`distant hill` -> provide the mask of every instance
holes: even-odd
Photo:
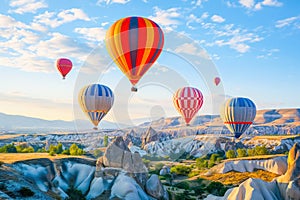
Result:
[[[78,130],[80,131],[85,130],[89,130],[94,126],[87,120],[68,121],[60,120],[46,120],[42,119],[18,115],[12,115],[0,113],[0,130],[7,132],[21,131],[24,132],[42,132],[65,131],[70,131],[72,132]],[[123,128],[127,126],[113,123],[103,120],[99,125],[99,128],[108,129],[114,129]]]
[[[58,120],[47,120],[36,118],[17,115],[11,115],[0,113],[0,130],[5,131],[19,131],[43,132],[64,131],[81,131],[90,130],[94,126],[89,121],[85,120],[70,121]],[[263,127],[271,127],[270,131],[275,128],[277,132],[276,126],[283,126],[287,128],[282,132],[289,132],[291,127],[293,132],[297,132],[300,125],[300,108],[295,108],[293,109],[269,109],[257,111],[257,114],[252,127],[257,130]],[[150,126],[156,130],[182,130],[187,128],[182,117],[177,117],[163,118],[149,122],[143,123],[134,128],[138,132],[138,130],[150,127]],[[213,130],[220,130],[220,127],[223,127],[223,123],[219,115],[199,115],[191,123],[191,128],[199,130],[199,133],[211,132]],[[100,124],[99,128],[108,129],[118,129],[127,128],[129,127],[123,124],[112,123],[104,120]],[[264,131],[262,129],[258,132]],[[299,127],[296,130],[295,127]]]
[[[296,108],[292,108],[290,109],[274,109],[258,110],[256,117],[254,121],[254,125],[270,125],[268,126],[277,125],[293,125],[300,126],[300,109]],[[139,125],[139,127],[145,127],[150,126],[154,128],[157,127],[165,129],[168,128],[173,128],[178,127],[185,126],[185,122],[184,122],[183,118],[178,116],[179,117],[163,118],[150,122],[146,122]],[[199,115],[191,122],[191,126],[222,126],[223,123],[219,115]]]

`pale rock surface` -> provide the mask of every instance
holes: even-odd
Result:
[[[164,188],[160,180],[159,179],[158,175],[154,174],[147,180],[146,185],[146,192],[153,197],[157,199],[162,199],[169,200],[167,192]]]
[[[148,200],[149,198],[148,196],[143,190],[140,186],[140,185],[135,182],[133,178],[127,176],[123,173],[121,173],[116,179],[111,189],[111,194],[110,198],[118,197],[119,198],[123,200]]]
[[[231,171],[242,172],[252,172],[256,170],[257,169],[259,169],[271,172],[279,175],[283,175],[287,170],[287,157],[285,156],[279,156],[281,157],[270,158],[272,159],[251,160],[242,160],[230,161],[226,161],[210,169],[211,170],[207,173],[226,173]]]
[[[264,199],[271,200],[300,200],[300,144],[296,142],[289,152],[289,155],[287,161],[288,166],[287,170],[285,174],[277,178],[271,182],[266,182],[259,179],[253,179],[251,178],[245,181],[239,186],[227,191],[223,197],[217,197],[210,194],[205,200],[223,200],[227,199],[234,200],[266,200]]]

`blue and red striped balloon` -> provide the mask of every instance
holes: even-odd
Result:
[[[250,99],[241,97],[235,97],[237,98],[232,98],[227,100],[224,105],[221,109],[221,117],[225,125],[230,131],[230,132],[234,134],[235,138],[239,138],[249,127],[253,122],[254,119],[256,115],[256,107],[255,105]]]

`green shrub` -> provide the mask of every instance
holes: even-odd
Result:
[[[65,149],[62,153],[64,155],[70,155],[70,150],[69,149]]]
[[[247,157],[247,151],[248,150],[239,148],[238,150],[237,148],[237,157]]]
[[[82,148],[81,150],[76,144],[72,144],[70,148],[70,155],[83,155],[84,152]]]
[[[269,152],[265,145],[261,146],[256,146],[255,149],[255,154],[258,155],[268,155],[269,153]]]
[[[202,158],[197,158],[196,161],[196,167],[199,169],[204,169],[208,167],[208,160],[204,159],[206,158],[200,157]]]
[[[211,162],[215,163],[217,160],[217,158],[221,157],[221,155],[217,154],[211,154],[210,159]]]
[[[183,181],[181,182],[180,182],[176,184],[175,183],[175,187],[179,187],[177,188],[188,190],[190,187],[188,183],[189,182]]]
[[[255,156],[256,155],[255,150],[256,149],[247,149],[247,152],[248,156]]]
[[[176,173],[178,175],[185,175],[185,176],[189,174],[191,172],[192,168],[190,166],[182,165],[178,165],[171,167],[170,171],[172,172],[170,173]]]
[[[13,143],[12,144],[8,144],[3,146],[3,147],[0,148],[0,153],[17,153],[17,150]]]
[[[54,151],[50,151],[49,154],[50,156],[54,156],[55,154],[55,152]]]
[[[234,150],[228,150],[226,153],[226,158],[230,159],[231,158],[236,158],[236,154]]]
[[[56,147],[56,151],[54,151],[58,154],[61,154],[63,152],[63,148],[62,143],[58,143],[58,145]]]
[[[208,192],[208,193],[218,196],[223,196],[225,193],[227,189],[222,183],[218,182],[211,182],[206,188],[206,189]]]
[[[104,147],[107,147],[108,145],[108,136],[106,134],[103,139],[103,143]]]

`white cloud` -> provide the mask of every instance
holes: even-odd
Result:
[[[13,28],[27,28],[29,27],[25,24],[16,20],[10,16],[8,16],[0,14],[0,26],[1,30],[0,31],[4,29]],[[0,37],[3,36],[1,33]]]
[[[284,4],[276,0],[265,0],[258,2],[257,2],[254,0],[239,0],[239,2],[242,6],[248,8],[246,9],[256,10],[260,10],[264,7],[262,6],[276,7],[280,7]]]
[[[214,22],[221,23],[225,21],[226,20],[222,17],[218,15],[213,15],[211,18],[212,21]]]
[[[262,5],[268,6],[272,6],[279,7],[283,5],[282,3],[277,1],[278,0],[264,0],[262,3]]]
[[[209,16],[207,12],[205,12],[200,16],[202,17],[197,17],[196,15],[192,14],[191,13],[187,19],[187,24],[186,22],[187,27],[193,30],[196,29],[195,27],[190,24],[197,23],[198,23],[198,24],[203,22],[204,19],[208,18],[208,16]]]
[[[205,51],[201,48],[197,46],[195,45],[197,44],[191,43],[185,43],[177,47],[174,51],[177,53],[181,53],[193,55],[201,57],[205,59],[210,59],[210,58],[207,52]]]
[[[191,4],[197,7],[202,5],[203,2],[207,2],[209,0],[195,0],[191,2]]]
[[[121,4],[125,4],[129,2],[131,0],[98,0],[97,3],[97,5],[100,5],[104,3],[108,5],[109,4],[114,4],[112,3]]]
[[[87,40],[100,42],[101,41],[105,39],[106,31],[104,28],[100,27],[101,28],[77,28],[76,27],[75,32],[80,34],[84,36],[83,37],[87,39]]]
[[[278,57],[274,56],[274,53],[276,53],[280,51],[279,49],[271,49],[267,50],[265,49],[261,51],[264,53],[262,54],[257,56],[257,58],[262,59],[270,58],[275,59]]]
[[[36,13],[36,11],[42,8],[46,8],[49,6],[42,0],[11,0],[9,6],[13,8],[8,11],[11,13],[16,13],[20,14],[29,13]]]
[[[5,56],[0,57],[1,61],[3,67],[8,67],[17,68],[25,71],[44,72],[54,72],[53,64],[57,58],[68,55],[68,57],[76,59],[76,61],[83,61],[90,51],[90,47],[82,45],[80,45],[70,38],[61,34],[57,33],[49,34],[48,39],[42,38],[34,33],[27,30],[22,29],[18,30],[15,30],[14,35],[4,41],[0,41],[0,53],[4,54]]]
[[[101,26],[105,26],[109,24],[109,22],[103,22],[102,21]]]
[[[299,20],[299,17],[293,16],[295,17],[292,17],[281,20],[276,21],[276,23],[275,27],[278,28],[282,28],[288,26],[289,26],[295,22],[297,20]]]
[[[66,23],[71,22],[77,20],[81,20],[88,21],[92,20],[80,9],[76,8],[72,8],[72,9],[65,10],[60,12],[56,15],[56,13],[47,11],[41,14],[34,17],[34,23],[42,24],[54,28]]]
[[[239,0],[239,3],[243,6],[247,8],[252,8],[253,7],[255,2],[253,1],[255,0]]]
[[[235,28],[233,24],[228,24],[224,26],[221,29],[217,30],[214,29],[212,30],[216,37],[220,39],[209,45],[226,46],[228,46],[233,49],[241,53],[245,53],[249,51],[250,47],[250,43],[258,42],[262,40],[263,38],[253,33],[252,33],[245,29]]]
[[[163,26],[167,28],[173,28],[178,26],[179,22],[178,18],[180,17],[179,8],[172,8],[165,10],[163,10],[157,7],[154,7],[154,16],[152,16],[148,17],[157,23],[161,26]]]

